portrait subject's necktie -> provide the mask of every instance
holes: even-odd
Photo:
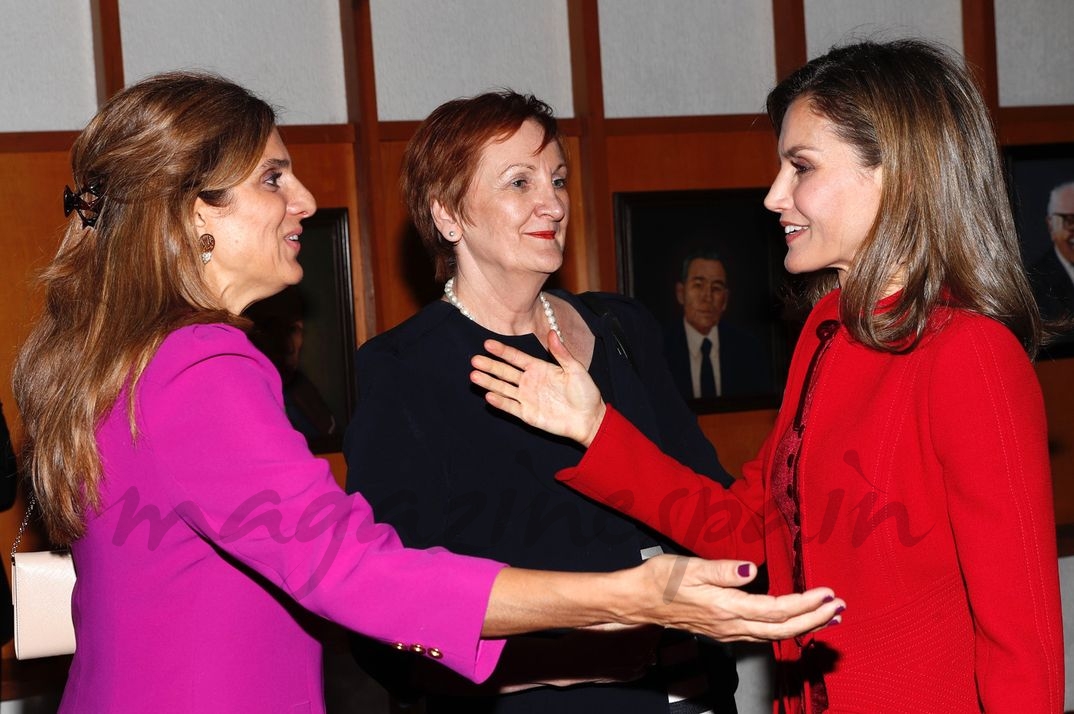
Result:
[[[700,372],[700,398],[716,398],[717,392],[714,371],[712,365],[711,357],[712,343],[710,339],[705,337],[700,346],[701,359]]]

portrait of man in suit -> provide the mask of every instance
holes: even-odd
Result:
[[[1074,179],[1057,185],[1050,191],[1045,220],[1052,245],[1044,254],[1029,267],[1028,272],[1042,314],[1046,319],[1074,315]]]
[[[667,328],[665,335],[665,352],[674,380],[686,399],[709,399],[725,396],[759,395],[772,391],[770,360],[766,358],[757,337],[722,320],[731,294],[726,263],[715,249],[703,248],[689,253],[683,260],[680,276],[675,285],[675,295],[683,316]]]

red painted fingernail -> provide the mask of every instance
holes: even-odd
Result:
[[[846,607],[842,605],[838,607],[837,608],[835,612],[836,615],[840,614],[845,611]]]
[[[739,565],[737,571],[740,577],[748,577],[750,573],[750,564],[743,564]]]
[[[835,599],[833,595],[828,595],[823,599],[823,603],[829,603],[833,601]]]
[[[828,622],[826,626],[828,627],[840,624],[841,620],[837,618],[834,618]]]

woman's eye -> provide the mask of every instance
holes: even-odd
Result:
[[[264,182],[274,187],[279,187],[279,181],[282,176],[282,172],[271,172],[266,178]]]
[[[810,166],[804,163],[800,162],[791,162],[792,167],[794,168],[795,172],[800,174],[808,171],[812,168]]]
[[[567,184],[567,179],[564,177],[555,177],[552,182],[553,186],[558,189],[566,188]]]
[[[524,188],[527,184],[527,180],[523,178],[518,178],[511,181],[511,185],[516,188]]]

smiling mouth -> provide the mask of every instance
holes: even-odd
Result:
[[[784,226],[785,239],[789,242],[806,230],[809,226],[795,225],[792,224]]]
[[[556,235],[554,231],[537,231],[528,233],[528,234],[539,239],[548,240],[554,240]]]

